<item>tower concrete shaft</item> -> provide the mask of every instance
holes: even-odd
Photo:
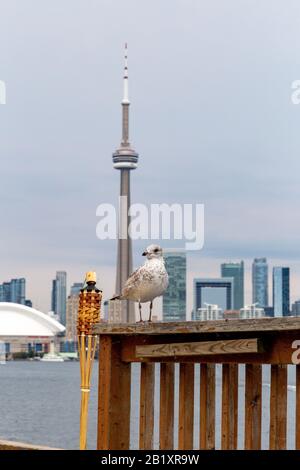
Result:
[[[128,212],[130,205],[130,170],[122,168],[120,176],[120,192],[119,217],[119,233],[118,244],[117,263],[116,286],[116,292],[120,293],[126,281],[133,271],[132,250],[132,241],[128,234],[128,228],[130,223],[130,219]],[[135,322],[135,310],[134,303],[130,301],[121,301],[122,317],[123,321],[128,322]],[[122,238],[122,236],[126,236],[126,238]]]
[[[128,229],[130,222],[129,210],[131,198],[130,195],[130,171],[137,168],[138,154],[131,146],[129,140],[129,108],[130,104],[128,94],[128,77],[127,54],[127,45],[125,45],[125,62],[123,84],[124,88],[123,92],[122,109],[122,138],[120,146],[113,154],[113,160],[114,168],[120,170],[120,193],[119,216],[119,232],[118,241],[117,264],[116,287],[116,294],[120,294],[125,283],[128,278],[132,273],[132,241],[128,234]],[[135,310],[134,303],[130,301],[121,301],[121,315],[122,321],[129,322],[135,322]]]

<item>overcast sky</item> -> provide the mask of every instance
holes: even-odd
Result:
[[[107,298],[113,293],[116,243],[96,240],[96,206],[102,202],[116,203],[119,187],[119,173],[112,168],[111,154],[120,142],[123,51],[123,43],[128,41],[131,109],[130,126],[131,141],[140,154],[139,167],[132,175],[132,200],[148,204],[152,202],[205,203],[205,247],[201,252],[189,254],[189,310],[191,306],[191,280],[194,275],[206,277],[219,275],[219,263],[224,260],[245,260],[247,267],[247,300],[250,300],[249,272],[252,257],[265,255],[271,263],[292,266],[292,299],[300,297],[299,207],[300,195],[300,106],[291,104],[291,83],[300,77],[300,5],[298,0],[154,0],[148,2],[137,0],[0,0],[0,79],[5,81],[7,89],[7,105],[0,105],[0,137],[1,179],[0,192],[1,228],[0,281],[23,276],[28,280],[28,295],[37,307],[47,311],[50,303],[50,284],[56,270],[63,269],[69,273],[69,283],[80,280],[87,269],[96,269]],[[134,265],[141,263],[140,253],[144,243],[134,244]]]

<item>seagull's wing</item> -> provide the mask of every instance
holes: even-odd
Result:
[[[149,277],[149,272],[146,270],[144,266],[142,266],[133,272],[126,282],[123,289],[122,296],[127,297],[133,289],[137,289],[141,283],[147,282],[147,281],[151,282],[150,275]]]

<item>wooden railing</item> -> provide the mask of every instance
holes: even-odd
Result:
[[[30,451],[35,450],[40,451],[44,450],[47,451],[51,450],[55,451],[59,450],[63,450],[63,449],[44,446],[36,445],[20,442],[3,440],[1,438],[0,443],[0,451],[9,451],[14,450],[21,451],[28,450]]]
[[[295,406],[291,414],[294,420],[291,431],[287,421],[287,398],[288,394],[287,365],[292,363],[292,356],[295,351],[295,340],[300,340],[300,318],[285,318],[168,323],[120,324],[98,324],[93,331],[100,335],[99,372],[98,449],[129,449],[131,444],[130,425],[133,414],[139,414],[139,449],[154,449],[154,420],[158,419],[159,449],[174,449],[176,437],[178,449],[216,449],[216,429],[221,427],[219,448],[235,450],[238,446],[238,430],[243,422],[243,449],[262,449],[262,425],[267,428],[269,449],[285,449],[287,444],[287,433],[293,432],[294,447],[300,450],[300,366],[296,365],[296,377]],[[269,416],[266,423],[262,423],[262,368],[264,364],[271,365],[270,386],[267,390],[269,403]],[[138,403],[131,400],[132,385],[131,363],[141,363]],[[200,384],[196,391],[195,382],[195,366],[200,363]],[[245,381],[241,387],[239,368],[245,364]],[[221,364],[220,384],[216,386],[216,364]],[[217,417],[216,402],[218,387],[221,404],[221,411]],[[159,382],[159,400],[155,401],[155,378]],[[195,419],[194,399],[199,403],[199,416]],[[244,402],[242,421],[238,402],[242,397]],[[175,380],[175,363],[179,363],[179,378]],[[160,363],[159,378],[155,372],[155,363]],[[195,421],[199,422],[199,429],[195,430]],[[195,435],[199,436],[195,445]]]

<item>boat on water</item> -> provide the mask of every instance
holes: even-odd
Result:
[[[53,341],[51,341],[50,345],[50,349],[49,353],[45,354],[41,359],[42,362],[64,362],[64,358],[55,352],[55,346]]]
[[[52,354],[48,353],[50,354],[45,354],[41,360],[41,362],[64,362],[64,358],[60,356],[57,354]]]

